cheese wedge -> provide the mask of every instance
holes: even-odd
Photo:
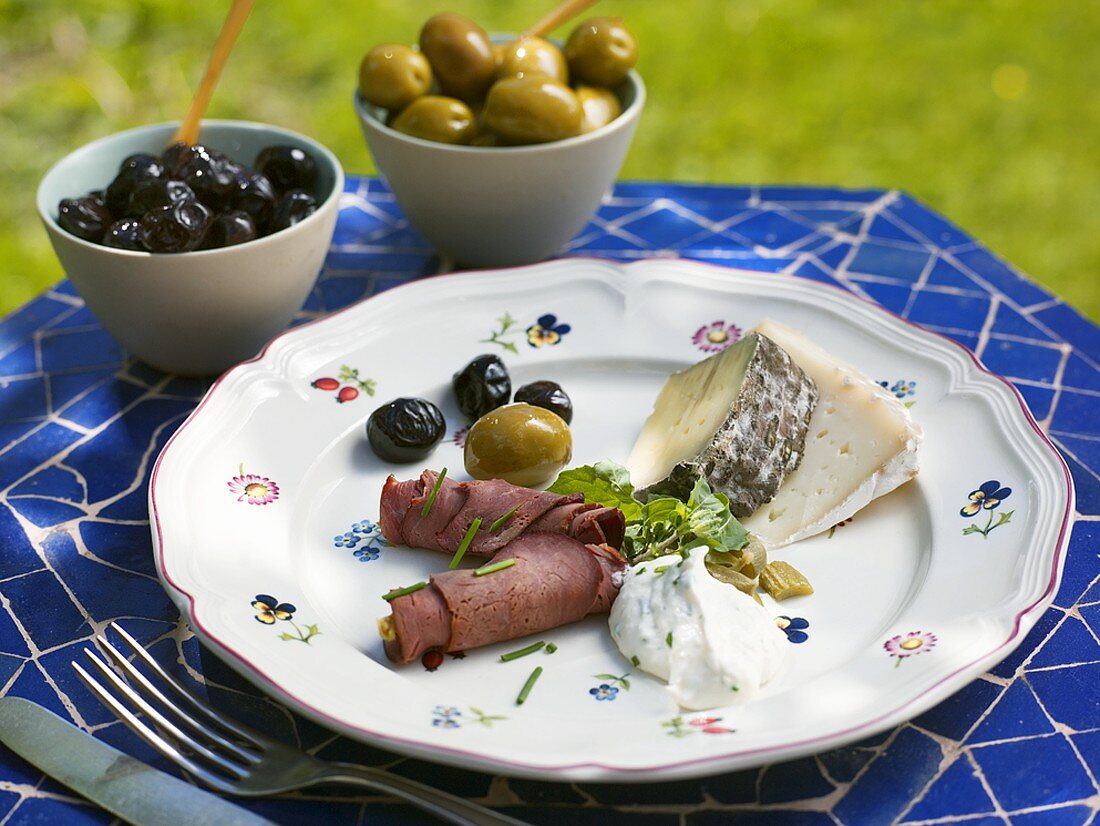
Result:
[[[633,483],[643,496],[664,495],[687,500],[698,478],[706,479],[712,489],[728,495],[733,516],[748,516],[773,497],[784,479],[801,462],[808,424],[817,394],[812,382],[781,348],[762,335],[751,334],[720,353],[669,377],[660,393],[627,462]]]
[[[773,498],[741,523],[770,547],[786,545],[821,532],[846,519],[878,497],[883,496],[915,476],[918,471],[918,447],[923,437],[920,427],[912,421],[908,409],[890,393],[849,364],[839,360],[795,330],[772,320],[764,320],[754,329],[783,348],[817,386],[819,398],[811,416],[801,465],[787,476]]]

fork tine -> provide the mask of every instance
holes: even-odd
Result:
[[[121,694],[129,703],[140,711],[155,724],[189,749],[232,777],[238,779],[244,777],[245,772],[243,767],[214,752],[179,728],[120,678],[99,656],[89,649],[83,649],[85,653],[100,674],[112,684],[116,694]]]
[[[80,678],[93,694],[106,706],[132,731],[147,744],[161,754],[207,785],[224,793],[231,793],[235,787],[224,778],[206,769],[183,754],[169,743],[116,698],[112,693],[75,661],[70,662]]]
[[[269,745],[272,741],[260,732],[224,716],[165,671],[161,665],[147,652],[141,644],[116,622],[112,621],[107,627],[114,630],[136,656],[155,673],[186,702],[197,712],[240,738],[246,743],[260,749]]]
[[[260,760],[258,755],[225,738],[211,727],[198,720],[170,700],[140,671],[128,660],[102,635],[96,635],[95,640],[98,645],[136,691],[151,701],[157,701],[172,712],[178,719],[190,727],[194,732],[214,742],[244,763],[254,764]]]

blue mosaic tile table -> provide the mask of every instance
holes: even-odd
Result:
[[[701,780],[641,785],[562,784],[500,778],[407,759],[334,736],[260,695],[198,644],[159,585],[152,561],[145,495],[153,458],[203,394],[206,383],[172,377],[131,360],[98,325],[67,282],[0,321],[0,691],[33,699],[135,756],[168,769],[84,690],[70,667],[94,632],[118,617],[166,663],[232,713],[322,756],[369,763],[490,804],[533,823],[722,824],[748,822],[813,824],[938,823],[1087,824],[1100,812],[1100,345],[1100,329],[952,225],[903,193],[810,188],[714,187],[621,183],[568,253],[619,259],[677,256],[837,284],[972,348],[990,368],[1011,378],[1069,464],[1077,487],[1078,513],[1061,586],[1054,603],[1013,655],[936,708],[893,731],[814,757]],[[297,320],[315,317],[442,267],[378,180],[351,177],[326,268]],[[111,818],[0,747],[0,817],[3,823],[111,822]],[[419,823],[427,819],[403,804],[334,790],[248,803],[279,823]]]

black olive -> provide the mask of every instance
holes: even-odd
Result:
[[[453,375],[452,384],[459,410],[468,418],[471,423],[490,411],[508,403],[511,395],[511,381],[507,370],[501,359],[495,355],[485,354],[474,359],[461,370]]]
[[[69,233],[87,241],[99,243],[113,219],[111,214],[102,201],[91,196],[61,200],[58,209],[58,224]]]
[[[172,253],[189,251],[198,248],[211,222],[212,214],[203,204],[195,200],[186,200],[148,212],[141,219],[141,235],[143,244],[149,251],[157,253]]]
[[[519,388],[515,394],[514,401],[522,402],[548,410],[556,414],[569,424],[573,416],[573,408],[571,399],[557,382],[545,380],[530,383]]]
[[[276,200],[275,191],[270,181],[262,174],[254,170],[245,168],[238,173],[234,193],[231,200],[231,207],[236,210],[242,210],[251,216],[259,234],[265,234],[272,220]]]
[[[300,148],[284,145],[273,145],[262,150],[256,158],[255,168],[269,179],[276,189],[283,191],[294,189],[313,190],[317,176],[316,164],[310,155]]]
[[[102,240],[102,244],[108,247],[136,251],[147,251],[141,239],[141,224],[139,220],[132,218],[125,218],[114,222],[107,230]]]
[[[182,160],[173,170],[173,174],[187,183],[201,202],[212,209],[219,210],[227,206],[236,188],[236,175],[240,167],[221,152],[199,145],[194,145],[181,155]]]
[[[272,233],[291,227],[303,220],[317,210],[317,200],[305,190],[295,189],[285,192],[275,205],[271,226]]]
[[[256,228],[251,216],[242,210],[236,210],[216,215],[213,219],[202,243],[201,249],[210,249],[231,246],[254,240],[257,236]]]
[[[139,183],[145,180],[159,178],[165,175],[164,165],[154,156],[144,153],[138,153],[128,157],[123,161],[115,178],[106,188],[104,201],[115,218],[130,217],[129,200],[134,187]]]
[[[415,462],[428,456],[441,441],[446,431],[446,424],[442,412],[434,403],[418,398],[399,398],[377,408],[368,419],[366,430],[369,443],[377,456],[385,461],[397,463]]]
[[[142,215],[154,209],[195,198],[195,194],[189,186],[183,181],[163,178],[146,179],[139,182],[133,187],[129,201],[129,208],[126,214],[132,216]]]

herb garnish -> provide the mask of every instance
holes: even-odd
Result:
[[[422,581],[412,585],[390,591],[382,596],[383,600],[390,601],[398,597],[413,593],[427,587],[428,582]]]
[[[447,469],[445,466],[438,476],[436,481],[426,501],[421,510],[421,517],[427,517],[436,498],[447,473]]]
[[[516,705],[522,705],[526,700],[530,692],[543,670],[541,666],[537,666],[528,678],[516,699]]]
[[[673,643],[673,632],[669,631],[665,639],[667,646],[671,648]]]
[[[637,500],[626,469],[612,462],[603,461],[563,471],[548,491],[560,494],[583,493],[587,501],[618,508],[623,512],[627,523],[623,552],[633,564],[702,545],[713,551],[724,552],[739,551],[749,543],[749,534],[730,512],[728,499],[724,494],[713,492],[705,480],[698,479],[686,502],[667,496],[651,497],[644,505]]]
[[[546,654],[552,654],[556,652],[558,648],[556,644],[552,643],[547,644],[546,649]]]
[[[547,646],[543,640],[517,650],[501,655],[500,660],[503,662],[511,661],[533,653]]]
[[[489,529],[490,533],[495,532],[510,520],[518,510],[520,506],[517,504],[507,512],[495,520],[491,525]]]
[[[467,550],[472,543],[474,538],[482,523],[482,517],[475,517],[468,528],[464,536],[449,565],[450,570],[456,569]]]
[[[505,569],[514,566],[517,561],[513,558],[480,567],[473,571],[473,576],[478,577],[488,575]]]

